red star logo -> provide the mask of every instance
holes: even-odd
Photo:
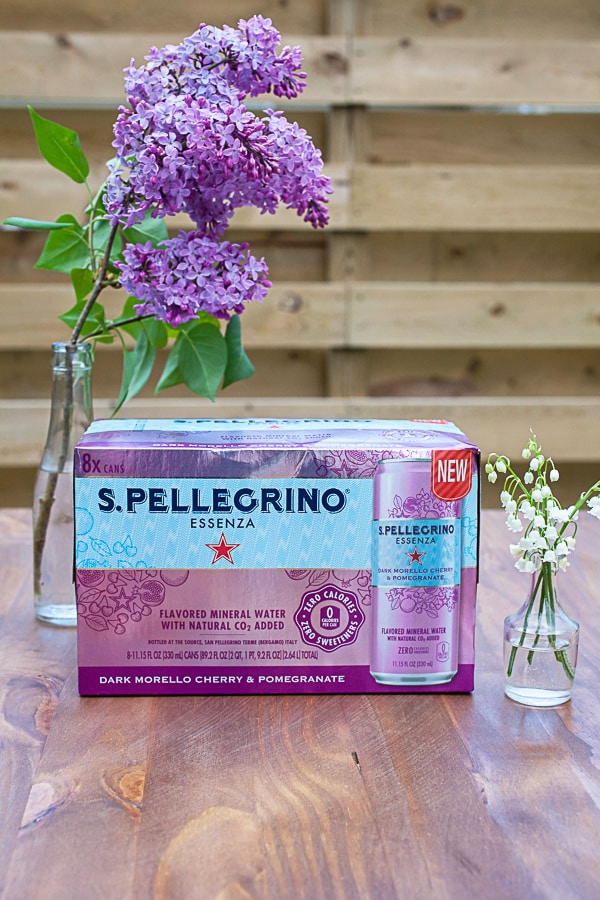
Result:
[[[411,552],[407,551],[407,555],[411,563],[417,563],[422,564],[421,560],[425,554],[416,549]]]
[[[208,548],[214,551],[214,556],[211,563],[212,566],[220,559],[224,559],[233,565],[234,561],[232,557],[232,551],[239,547],[239,543],[229,544],[226,539],[224,533],[221,534],[218,544],[205,544]]]

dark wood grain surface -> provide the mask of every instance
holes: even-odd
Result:
[[[566,608],[582,625],[581,651],[572,702],[561,708],[533,711],[504,698],[502,672],[502,620],[523,600],[528,580],[513,569],[501,513],[483,513],[477,642],[476,687],[473,695],[413,695],[109,698],[79,698],[76,688],[76,633],[36,624],[31,604],[30,519],[24,511],[0,511],[0,887],[4,900],[87,900],[293,898],[597,898],[600,894],[600,524],[584,515],[572,566],[558,583]]]

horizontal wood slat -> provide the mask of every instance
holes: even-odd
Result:
[[[351,325],[349,331],[349,346],[421,348],[450,348],[473,347],[485,348],[582,347],[587,346],[600,347],[600,287],[596,285],[564,284],[477,284],[462,283],[444,284],[400,283],[374,284],[354,284],[351,289],[352,300]]]
[[[374,347],[405,348],[464,348],[600,347],[600,286],[595,284],[518,284],[334,282],[310,283],[275,283],[264,303],[249,304],[243,316],[244,343],[249,347],[274,348]],[[3,327],[0,333],[0,349],[49,349],[49,334],[68,340],[68,330],[55,319],[74,303],[70,285],[19,284],[0,284],[0,307],[3,311]],[[109,316],[119,314],[114,291],[105,296],[111,303],[107,310]]]
[[[551,0],[477,0],[461,0],[455,3],[434,2],[410,3],[397,0],[303,0],[297,3],[286,0],[261,0],[260,4],[247,0],[225,0],[217,5],[211,0],[169,0],[144,0],[143,5],[131,0],[127,3],[118,0],[53,0],[52,5],[36,0],[12,0],[4,3],[2,22],[5,29],[57,31],[67,29],[129,33],[147,29],[149,25],[155,30],[185,33],[201,20],[216,25],[236,23],[239,18],[251,15],[260,7],[260,13],[271,18],[282,33],[317,34],[325,31],[385,36],[394,33],[423,37],[525,39],[588,39],[600,36],[597,0]]]
[[[483,230],[542,230],[551,231],[596,229],[600,227],[600,166],[447,166],[443,167],[411,165],[407,166],[355,166],[351,174],[351,220],[355,228],[369,230],[411,229],[438,230],[478,229]]]
[[[567,462],[600,460],[597,426],[600,416],[600,398],[567,397],[544,397],[487,398],[369,398],[359,397],[337,398],[267,398],[239,400],[220,397],[214,404],[198,399],[134,399],[118,418],[253,417],[384,418],[448,419],[457,423],[486,453],[498,448],[510,455],[519,454],[530,428],[534,428],[542,444],[552,448],[553,459]],[[38,465],[45,435],[49,405],[46,401],[0,400],[0,458],[3,466],[23,467]],[[100,398],[93,403],[96,418],[110,417],[112,401]]]
[[[561,38],[584,39],[599,37],[600,25],[596,0],[571,0],[567,8],[563,0],[504,0],[460,0],[456,2],[403,3],[396,0],[357,0],[364,9],[364,33],[388,35],[392,32],[429,37],[433,35],[477,39],[486,38],[521,40],[526,37],[532,40]],[[75,0],[60,0],[71,4]]]
[[[330,229],[358,231],[425,230],[455,230],[586,231],[600,228],[600,166],[450,166],[416,165],[403,166],[332,165],[325,167],[333,182],[334,192],[330,206]],[[79,216],[86,202],[83,189],[52,170],[41,160],[0,160],[0,219],[12,215],[53,220],[68,210]],[[243,208],[236,213],[234,223],[238,228],[306,230],[307,224],[291,210],[280,209],[273,215],[265,215],[252,208]],[[187,217],[175,216],[168,223],[173,228],[190,226]],[[97,187],[105,173],[97,172],[90,180]]]
[[[303,0],[299,3],[290,3],[285,0],[260,0],[260,4],[247,0],[229,0],[216,4],[210,0],[168,0],[143,0],[143,4],[130,0],[101,0],[53,0],[52,5],[40,0],[11,0],[4,3],[2,18],[3,28],[46,30],[53,32],[64,30],[106,32],[133,33],[151,27],[162,31],[177,31],[179,39],[197,27],[200,21],[219,26],[226,22],[233,26],[241,18],[248,18],[259,5],[262,16],[272,18],[278,28],[305,34],[318,33],[323,30],[326,0]],[[571,0],[579,4],[583,0]]]
[[[376,105],[488,105],[507,106],[523,104],[537,104],[580,107],[600,104],[597,66],[600,47],[600,41],[535,40],[502,40],[491,38],[457,39],[438,37],[413,38],[409,35],[392,35],[385,38],[367,38],[356,41],[350,68],[351,84],[349,94],[353,102]]]
[[[385,106],[458,105],[501,105],[539,104],[579,108],[600,105],[597,71],[600,40],[550,39],[519,39],[417,37],[401,32],[383,37],[355,37],[352,41],[342,36],[283,35],[282,42],[301,45],[309,80],[305,92],[293,105],[324,107],[339,103]],[[29,103],[109,107],[118,105],[123,99],[123,69],[132,57],[140,64],[151,46],[180,41],[184,35],[176,32],[99,34],[95,32],[4,31],[0,33],[0,55],[5,63],[0,78],[0,94],[5,104]],[[286,106],[290,102],[277,98],[278,105]]]

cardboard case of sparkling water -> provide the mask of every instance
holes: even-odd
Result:
[[[75,522],[75,574],[77,595],[79,686],[82,695],[123,694],[401,692],[472,691],[474,684],[474,636],[478,553],[479,493],[478,448],[447,421],[315,420],[102,420],[94,422],[76,447],[74,462]]]

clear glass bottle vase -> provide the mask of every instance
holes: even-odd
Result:
[[[556,568],[551,562],[544,562],[533,575],[529,593],[524,603],[518,611],[504,620],[504,646],[505,692],[508,697],[525,705],[541,707],[557,706],[566,702],[570,699],[577,664],[579,625],[565,613],[559,602],[556,588],[557,574]]]
[[[93,418],[91,380],[93,360],[93,347],[87,343],[74,344],[55,341],[53,345],[51,408],[48,432],[40,466],[35,482],[33,506],[33,580],[35,613],[39,620],[55,625],[68,626],[76,624],[76,605],[73,578],[73,453],[75,445]]]

